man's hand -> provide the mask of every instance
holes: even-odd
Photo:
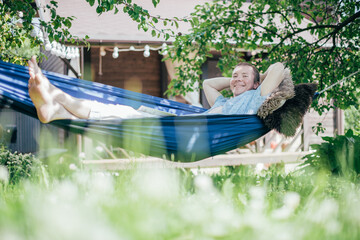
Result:
[[[265,73],[260,75],[260,80],[263,81],[261,85],[261,96],[265,96],[272,92],[282,81],[284,77],[284,66],[282,63],[278,62],[274,64],[273,64],[269,67]]]

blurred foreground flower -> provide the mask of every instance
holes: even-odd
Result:
[[[284,203],[283,207],[280,208],[273,211],[272,213],[272,217],[276,219],[286,219],[290,217],[294,212],[299,205],[300,203],[300,196],[298,193],[294,192],[287,192],[284,198]]]
[[[7,168],[8,167],[2,166],[0,164],[0,181],[5,182],[3,183],[7,184],[9,180],[9,172]]]
[[[135,175],[133,179],[134,184],[135,188],[133,193],[138,193],[145,197],[156,200],[161,201],[166,201],[172,199],[177,199],[179,195],[180,188],[179,187],[179,177],[178,173],[174,170],[166,169],[150,169],[152,170],[146,169],[148,170],[139,170]]]
[[[194,181],[195,186],[197,189],[198,190],[202,192],[209,192],[213,191],[214,188],[212,179],[209,176],[205,175],[197,175]]]

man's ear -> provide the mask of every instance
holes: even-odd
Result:
[[[258,88],[260,85],[260,84],[261,83],[257,82],[255,83],[254,84],[254,90]]]

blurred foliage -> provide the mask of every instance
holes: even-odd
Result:
[[[56,1],[52,1],[44,7],[50,12],[51,19],[47,22],[40,20],[38,24],[34,20],[37,16],[37,8],[35,2],[31,0],[18,1],[12,0],[7,1],[3,1],[0,5],[0,59],[4,61],[25,65],[31,54],[34,54],[34,51],[39,54],[39,50],[44,41],[41,36],[36,34],[42,28],[47,35],[50,42],[55,41],[64,43],[67,41],[73,44],[81,41],[79,38],[70,34],[69,29],[72,25],[71,22],[75,17],[62,17],[56,14],[57,3]],[[89,37],[85,37],[84,41]],[[35,50],[28,50],[30,49],[37,49]]]
[[[333,137],[325,137],[321,138],[326,142],[319,144],[310,145],[316,151],[304,157],[305,161],[303,165],[307,168],[313,169],[317,171],[326,171],[330,172],[334,174],[338,174],[351,176],[360,174],[360,137],[354,134],[352,130],[348,130],[345,135],[340,135]]]
[[[360,112],[359,107],[351,106],[349,109],[345,110],[344,115],[345,113],[345,130],[353,130],[354,134],[359,135],[360,135]]]
[[[15,184],[21,180],[32,177],[32,174],[38,174],[39,169],[41,165],[40,161],[35,158],[32,154],[23,154],[15,152],[13,153],[9,150],[2,146],[0,149],[0,164],[8,168],[9,174],[9,183]]]
[[[313,174],[295,172],[287,173],[282,163],[260,171],[251,166],[225,167],[212,175],[199,168],[196,173],[190,170],[176,169],[139,169],[133,168],[116,172],[74,170],[63,179],[56,179],[50,174],[48,186],[32,181],[20,182],[7,188],[0,187],[0,239],[96,239],[100,238],[109,240],[122,239],[236,239],[240,236],[245,239],[318,239],[359,239],[360,220],[358,216],[360,195],[359,182],[321,172]]]

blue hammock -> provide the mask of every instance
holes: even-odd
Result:
[[[85,134],[98,138],[105,136],[107,140],[111,139],[113,144],[131,151],[138,152],[148,155],[186,162],[194,161],[220,154],[244,145],[266,134],[269,130],[256,115],[197,115],[187,116],[185,115],[203,113],[205,109],[169,100],[134,92],[98,83],[82,80],[59,74],[43,71],[45,76],[56,86],[72,96],[107,103],[128,105],[136,109],[142,105],[177,114],[177,116],[119,120],[57,120],[50,123],[76,133]],[[1,107],[8,107],[36,118],[36,110],[28,94],[28,67],[7,63],[0,61],[0,97]]]

